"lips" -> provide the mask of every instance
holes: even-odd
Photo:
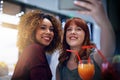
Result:
[[[43,36],[42,38],[47,41],[51,41],[51,37],[49,36]]]
[[[78,39],[78,37],[74,36],[70,36],[69,39],[74,40]]]

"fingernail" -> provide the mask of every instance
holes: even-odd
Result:
[[[77,2],[78,1],[74,0],[75,5]]]

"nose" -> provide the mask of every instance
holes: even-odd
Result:
[[[75,29],[72,29],[71,33],[75,33],[76,32]]]
[[[51,32],[49,28],[48,30],[47,28],[46,33],[50,33]]]

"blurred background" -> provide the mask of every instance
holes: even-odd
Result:
[[[32,10],[36,10],[37,9],[41,10],[45,12],[54,14],[56,17],[60,19],[62,23],[62,27],[64,28],[63,26],[67,18],[76,17],[80,17],[82,18],[88,23],[90,31],[91,37],[91,41],[94,41],[97,45],[98,48],[100,48],[100,32],[99,28],[94,21],[91,16],[79,14],[76,11],[72,10],[61,10],[59,7],[59,0],[0,0],[0,63],[1,61],[0,65],[2,65],[2,67],[0,67],[0,72],[2,71],[4,66],[6,66],[9,68],[7,69],[6,67],[6,72],[2,72],[4,73],[8,73],[8,75],[12,75],[14,68],[16,62],[18,58],[19,52],[16,46],[17,34],[17,24],[19,23],[19,19],[23,14]],[[120,3],[119,0],[102,0],[105,9],[112,24],[116,35],[116,49],[115,54],[120,54],[120,36],[119,38],[120,28],[119,24],[120,18],[119,7]],[[93,36],[95,36],[96,34],[97,38]],[[69,5],[69,0],[68,3]],[[1,73],[0,75],[2,75]]]

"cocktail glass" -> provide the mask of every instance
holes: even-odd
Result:
[[[80,77],[84,80],[92,80],[93,76],[94,76],[95,70],[94,65],[92,60],[87,61],[89,60],[81,60],[81,62],[79,62],[78,67],[78,72]]]

